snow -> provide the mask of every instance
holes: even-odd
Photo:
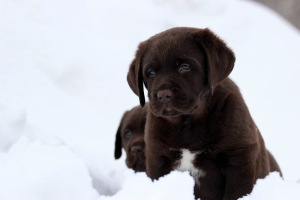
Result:
[[[10,150],[9,154],[1,156],[1,170],[0,174],[1,178],[1,199],[34,199],[38,200],[43,199],[56,199],[60,200],[69,199],[96,199],[98,195],[92,186],[91,177],[90,177],[86,166],[82,159],[75,155],[67,146],[61,145],[45,145],[39,142],[30,143],[27,138],[21,138]]]
[[[140,200],[169,199],[179,200],[182,199],[194,199],[193,193],[194,183],[194,179],[185,172],[184,173],[175,171],[164,177],[163,177],[157,181],[152,182],[146,175],[145,173],[138,173],[134,176],[129,177],[124,184],[121,191],[115,195],[111,197],[105,196],[100,197],[98,200],[125,200],[123,199]],[[175,196],[173,191],[181,191],[175,193]]]
[[[242,199],[245,200],[266,200],[264,199],[280,200],[287,199],[296,200],[300,198],[300,184],[295,184],[295,182],[289,181],[283,181],[278,172],[274,172],[270,174],[264,179],[261,179],[257,180],[257,182],[251,194],[251,195],[243,197]]]
[[[300,177],[300,148],[299,144],[300,98],[299,90],[300,60],[300,32],[272,11],[251,1],[239,0],[185,0],[168,1],[164,0],[127,1],[115,0],[110,1],[50,0],[41,1],[35,0],[3,0],[0,15],[0,98],[0,199],[10,200],[45,199],[79,199],[92,200],[115,199],[193,199],[193,178],[184,172],[174,172],[153,182],[143,173],[135,173],[126,167],[123,154],[122,158],[116,161],[113,156],[115,134],[123,112],[138,104],[138,99],[129,88],[126,79],[129,64],[133,57],[138,43],[159,32],[175,26],[208,27],[224,39],[235,52],[237,59],[231,78],[238,84],[253,117],[263,135],[267,147],[277,160],[283,172],[284,181],[275,172],[262,180],[258,180],[252,193],[241,199],[300,199],[300,184],[296,182]]]

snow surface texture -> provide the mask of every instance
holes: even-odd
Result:
[[[300,177],[300,122],[300,96],[299,92],[300,80],[300,33],[275,13],[251,1],[226,0],[222,1],[212,0],[154,0],[150,1],[126,0],[99,1],[89,0],[47,0],[43,1],[33,0],[3,0],[0,15],[0,46],[0,200],[39,200],[43,199],[56,200],[84,200],[165,199],[193,199],[193,179],[185,172],[174,172],[154,182],[150,181],[144,173],[135,173],[125,167],[124,156],[116,162],[113,157],[115,134],[121,117],[124,111],[138,104],[138,99],[129,88],[126,81],[126,76],[129,64],[133,57],[138,43],[159,32],[175,26],[186,26],[204,28],[208,27],[224,39],[235,52],[237,59],[231,78],[238,84],[254,119],[261,131],[267,146],[279,163],[283,172],[285,180],[281,179],[276,172],[262,180],[258,180],[252,193],[241,199],[248,200],[283,199],[300,200],[300,184],[296,182]]]

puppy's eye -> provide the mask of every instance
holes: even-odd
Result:
[[[191,70],[191,66],[189,64],[185,63],[184,63],[180,65],[179,71],[181,72],[190,71]]]
[[[125,130],[124,135],[127,139],[128,138],[132,135],[132,132],[129,130]]]
[[[150,77],[154,77],[156,73],[155,72],[153,69],[148,69],[147,72],[147,76]]]

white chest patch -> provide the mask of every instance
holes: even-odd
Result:
[[[195,167],[193,163],[197,155],[201,153],[202,152],[197,152],[193,153],[190,151],[186,149],[181,149],[181,158],[175,162],[175,169],[179,171],[189,171],[192,176],[197,184],[200,185],[199,180],[199,178],[205,176],[205,172],[204,171],[200,169]]]

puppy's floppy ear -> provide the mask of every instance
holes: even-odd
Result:
[[[141,42],[143,43],[140,43],[137,51],[136,52],[134,60],[132,61],[130,65],[129,70],[127,77],[127,81],[130,87],[134,93],[138,96],[139,96],[140,104],[143,107],[145,103],[145,99],[143,87],[143,83],[144,81],[142,71],[142,58],[145,46],[145,42]]]
[[[116,135],[115,146],[115,150],[114,155],[115,159],[119,159],[121,157],[122,153],[122,139],[120,131],[120,126],[122,125],[120,125],[117,131]]]
[[[125,112],[122,117],[121,121],[116,134],[115,146],[115,150],[114,155],[115,159],[119,159],[121,157],[122,153],[122,141],[121,130],[123,122],[123,121],[125,118],[125,116],[127,112]]]
[[[213,32],[206,28],[199,31],[196,36],[196,41],[203,49],[206,55],[207,61],[207,76],[209,87],[211,94],[213,94],[214,88],[223,80],[230,74],[234,66],[235,58],[233,51],[226,45],[226,43],[213,33]]]

